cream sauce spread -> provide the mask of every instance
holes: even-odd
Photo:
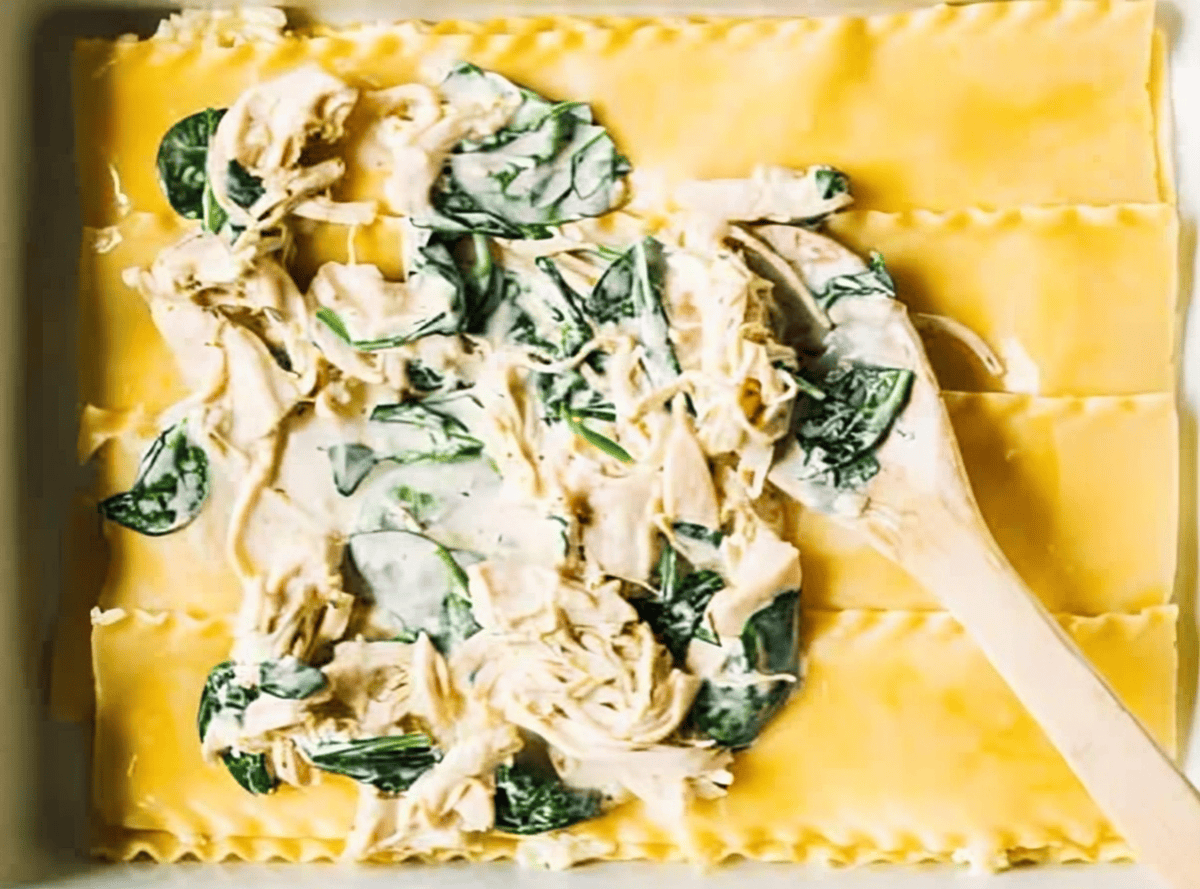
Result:
[[[149,268],[129,270],[125,279],[143,295],[193,394],[161,419],[186,419],[220,481],[205,508],[228,515],[226,547],[244,590],[232,660],[247,677],[266,659],[294,658],[322,669],[327,684],[299,700],[261,695],[238,718],[217,717],[205,737],[205,753],[263,753],[279,781],[301,784],[314,780],[313,751],[323,742],[424,732],[437,743],[441,758],[401,794],[365,785],[347,852],[351,857],[452,849],[493,825],[494,773],[536,735],[567,785],[602,790],[610,802],[637,796],[665,818],[677,818],[689,797],[721,795],[732,781],[730,752],[690,732],[686,718],[704,681],[720,675],[750,617],[801,583],[799,555],[760,496],[797,399],[796,352],[778,339],[779,309],[770,281],[755,273],[728,234],[731,222],[811,220],[847,204],[849,196],[831,187],[828,170],[759,169],[750,179],[682,183],[657,207],[614,212],[602,230],[590,219],[559,226],[547,240],[494,241],[501,264],[523,282],[514,303],[501,305],[486,330],[394,341],[423,317],[454,311],[461,294],[420,270],[421,230],[409,226],[404,280],[387,280],[375,265],[328,263],[302,293],[284,260],[297,217],[369,221],[373,205],[335,206],[328,193],[351,162],[385,171],[382,211],[419,222],[431,214],[430,194],[450,152],[464,139],[484,140],[511,121],[521,98],[501,81],[476,91],[419,83],[363,94],[316,67],[303,67],[247,90],[219,122],[206,165],[216,199],[242,231],[235,237],[198,232],[163,250]],[[521,305],[536,329],[554,331],[560,316],[537,313],[558,297],[537,262],[552,260],[567,285],[585,293],[601,279],[612,257],[597,248],[625,249],[650,232],[663,244],[662,314],[594,324],[589,342],[561,361],[536,357],[509,325]],[[665,542],[726,580],[703,609],[710,639],[693,638],[679,664],[630,603],[652,591]],[[540,384],[571,372],[607,409],[552,423],[540,412]],[[813,233],[799,262],[810,287],[865,265]],[[447,649],[430,641],[448,627],[440,604],[454,595],[469,603],[477,631]],[[248,208],[234,201],[225,185],[232,162],[262,182],[262,195]],[[576,855],[551,836],[532,840],[527,858],[568,864]],[[342,142],[350,113],[368,115],[365,133],[352,147]],[[679,524],[722,531],[711,544],[685,538]],[[402,408],[420,394],[438,412],[417,417]],[[322,142],[327,160],[308,164],[305,148]],[[445,459],[412,457],[430,449],[447,448]],[[186,17],[163,27],[168,35],[190,24]],[[220,21],[212,21],[212,39],[225,41]]]

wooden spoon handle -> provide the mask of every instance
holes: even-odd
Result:
[[[967,517],[946,515],[937,543],[890,541],[886,552],[929,589],[966,629],[1062,755],[1099,806],[1126,839],[1140,861],[1174,889],[1200,888],[1200,796],[1163,750],[1014,571],[986,528]]]

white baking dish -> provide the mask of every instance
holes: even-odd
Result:
[[[0,0],[0,56],[6,69],[0,81],[0,391],[0,677],[4,716],[0,720],[0,885],[93,887],[142,886],[385,886],[402,879],[430,887],[536,885],[565,880],[573,887],[596,885],[622,889],[655,881],[666,888],[702,882],[712,885],[804,886],[934,889],[970,883],[984,887],[1124,889],[1153,885],[1150,877],[1131,865],[1022,869],[991,878],[972,878],[952,869],[891,867],[841,872],[782,865],[741,864],[721,868],[701,877],[685,866],[630,864],[589,865],[564,875],[522,871],[510,864],[407,867],[402,870],[328,865],[110,865],[89,861],[84,852],[88,795],[87,729],[51,723],[44,715],[47,663],[45,643],[63,579],[62,556],[65,495],[74,484],[75,269],[79,224],[72,159],[69,53],[74,37],[150,31],[166,4],[150,0]],[[1200,10],[1181,0],[1159,3],[1159,20],[1170,40],[1176,135],[1176,161],[1181,219],[1181,529],[1176,593],[1180,610],[1180,732],[1193,780],[1200,779],[1200,739],[1193,723],[1197,693],[1197,508],[1196,411],[1200,401],[1200,320],[1186,312],[1193,300],[1197,208],[1200,204],[1200,105],[1191,98],[1200,93]],[[911,0],[801,0],[749,3],[690,0],[651,3],[441,2],[429,0],[306,0],[297,13],[332,20],[456,17],[477,18],[523,12],[798,14],[891,9],[915,5]]]

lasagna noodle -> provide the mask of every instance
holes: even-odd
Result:
[[[897,281],[899,296],[915,311],[945,315],[970,326],[998,351],[1033,365],[1033,383],[1045,395],[1119,394],[1169,390],[1172,386],[1177,228],[1174,208],[1160,204],[1093,208],[1027,208],[995,212],[899,213],[853,211],[835,216],[829,224],[833,234],[861,252],[880,249]],[[157,332],[141,297],[122,282],[122,272],[132,266],[148,266],[160,250],[179,239],[189,229],[172,215],[135,212],[115,226],[121,237],[114,248],[101,254],[86,245],[81,258],[80,385],[82,401],[109,409],[143,408],[152,416],[186,394],[171,353]],[[401,228],[397,219],[385,216],[372,225],[355,228],[305,222],[297,236],[294,266],[299,283],[304,287],[323,261],[373,262],[394,279],[400,276]],[[1006,379],[992,379],[958,339],[936,332],[927,336],[927,349],[944,388],[973,391],[1021,387],[1031,379],[1021,365]],[[155,367],[155,373],[129,373],[128,368]]]
[[[228,48],[167,41],[83,41],[78,48],[75,80],[79,158],[86,223],[111,225],[128,200],[133,209],[168,212],[153,171],[158,142],[176,120],[206,107],[228,105],[250,84],[312,59],[361,86],[386,86],[414,79],[418,58],[458,56],[500,72],[546,95],[589,102],[636,167],[682,177],[742,176],[760,162],[797,166],[828,162],[850,173],[863,208],[884,210],[1158,201],[1161,196],[1150,91],[1153,3],[1148,0],[1064,0],[945,6],[876,17],[655,22],[613,19],[598,23],[571,19],[465,25],[379,27]],[[737,138],[712,138],[715,117],[720,130]]]
[[[1022,395],[947,393],[946,399],[976,497],[991,530],[1020,574],[1051,610],[1085,615],[1135,611],[1169,601],[1175,573],[1178,484],[1176,415],[1172,395],[1046,399]],[[200,615],[232,615],[238,608],[241,587],[222,556],[227,510],[212,502],[191,524],[170,536],[149,538],[110,522],[102,526],[106,545],[85,550],[100,567],[80,573],[101,584],[98,603],[104,608],[177,609]],[[902,570],[831,519],[791,504],[791,536],[802,552],[805,604],[817,608],[937,609],[938,603]],[[97,455],[98,498],[128,488],[148,438],[128,437],[109,442]],[[180,582],[177,567],[190,565],[187,582]]]
[[[728,798],[696,805],[681,829],[665,830],[629,804],[569,832],[599,857],[671,860],[698,853],[713,861],[737,854],[755,858],[843,862],[969,859],[991,865],[1006,857],[1061,860],[1113,858],[1126,851],[1051,746],[955,622],[943,613],[846,611],[805,613],[806,685],[750,749],[736,757],[734,784]],[[353,815],[356,787],[346,780],[327,775],[319,785],[258,797],[247,794],[219,767],[203,763],[195,736],[195,709],[206,672],[225,656],[230,639],[227,622],[130,611],[94,627],[98,704],[95,756],[97,851],[120,859],[143,853],[158,859],[243,857],[306,860],[335,856]],[[1136,615],[1060,618],[1084,650],[1163,745],[1174,748],[1174,608],[1161,606]],[[489,858],[513,853],[511,840],[483,839],[465,851],[468,857]],[[149,649],[157,653],[153,664],[140,655]]]
[[[994,378],[960,341],[936,330],[923,338],[942,388],[967,391],[1020,391],[1046,395],[1128,394],[1171,390],[1174,384],[1174,322],[1178,236],[1175,208],[1165,204],[1096,207],[1028,208],[989,212],[963,210],[946,213],[913,212],[897,214],[855,211],[834,215],[828,224],[832,235],[862,255],[873,249],[882,252],[901,298],[913,311],[947,316],[978,333],[1005,362],[1006,375]]]
[[[951,858],[989,867],[1015,860],[1109,859],[1123,852],[1113,830],[1030,717],[954,621],[945,614],[854,612],[808,613],[806,688],[735,763],[735,793],[699,807],[695,838],[713,860],[734,856],[788,860],[818,858],[834,863]],[[1169,749],[1174,750],[1175,608],[1161,607],[1136,615],[1062,619],[1066,628],[1154,736]],[[823,837],[814,850],[807,847],[811,837]]]
[[[945,399],[977,501],[991,531],[1019,574],[1052,611],[1087,615],[1133,611],[1169,602],[1176,570],[1176,529],[1178,525],[1178,422],[1172,395],[1049,399],[1009,394],[976,395],[946,392]],[[800,543],[806,605],[819,608],[937,609],[939,603],[900,568],[829,518],[792,504],[793,536]]]

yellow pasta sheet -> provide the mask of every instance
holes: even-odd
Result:
[[[1063,0],[947,6],[870,18],[664,22],[637,20],[518,20],[474,26],[450,23],[433,33],[409,26],[227,48],[155,41],[81,43],[75,81],[85,221],[95,226],[115,222],[125,195],[134,209],[168,212],[154,176],[155,153],[163,133],[181,117],[206,107],[229,105],[244,87],[311,59],[363,86],[387,86],[413,79],[418,56],[459,56],[498,71],[550,96],[590,101],[636,167],[682,177],[745,176],[755,164],[834,164],[850,174],[863,208],[887,210],[1156,201],[1162,199],[1150,91],[1153,3],[1148,0]]]
[[[1172,394],[1056,400],[1009,394],[975,395],[947,393],[945,398],[977,501],[992,533],[1025,582],[1053,611],[1092,615],[1108,612],[1130,612],[1169,601],[1175,576],[1178,517],[1177,421]],[[855,535],[824,516],[794,506],[794,536],[801,546],[805,604],[817,608],[933,609],[939,606],[927,591]]]
[[[959,340],[934,330],[923,337],[942,388],[967,391],[1022,391],[1050,395],[1127,394],[1170,390],[1174,384],[1177,229],[1175,208],[1166,204],[1094,207],[1028,208],[988,212],[965,210],[943,213],[920,211],[897,214],[853,211],[831,217],[829,231],[857,252],[881,251],[897,284],[898,296],[915,312],[944,315],[971,328],[1003,359],[1005,376],[993,376]]]
[[[1169,601],[1175,574],[1178,485],[1176,415],[1172,395],[1046,399],[1020,395],[947,393],[946,399],[976,497],[992,532],[1023,578],[1052,610],[1078,614],[1130,612]],[[103,524],[104,545],[94,539],[82,555],[98,567],[80,574],[102,584],[97,602],[103,607],[183,610],[198,615],[228,615],[237,611],[241,587],[224,559],[225,514],[211,508],[180,532],[152,539],[112,523]],[[792,506],[792,535],[802,552],[805,603],[811,608],[935,609],[938,603],[899,568],[830,518]],[[133,478],[148,437],[113,440],[97,453],[97,497],[124,490]],[[178,574],[179,565],[189,565],[186,582]]]
[[[965,858],[991,864],[1003,858],[1108,859],[1126,851],[1048,742],[956,624],[942,613],[846,611],[805,613],[806,685],[751,749],[737,756],[733,789],[726,799],[699,804],[683,824],[656,825],[636,806],[624,806],[602,818],[570,829],[599,857],[677,858],[691,854],[715,861],[731,855],[844,862]],[[308,859],[335,856],[353,816],[356,790],[352,782],[327,775],[319,785],[258,798],[243,792],[221,768],[202,762],[194,723],[198,697],[208,669],[225,657],[230,640],[228,623],[169,614],[134,613],[94,627],[98,701],[95,759],[97,850],[121,859],[143,851],[157,858],[246,856]],[[1061,620],[1162,744],[1174,746],[1174,608],[1166,607],[1135,614]],[[510,841],[481,841],[469,851],[476,858],[512,853]]]
[[[1010,378],[992,378],[959,340],[937,330],[926,334],[927,347],[944,388],[968,391],[1033,388],[1047,395],[1119,394],[1169,390],[1172,385],[1177,227],[1173,208],[1165,205],[1094,208],[1027,209],[992,213],[961,211],[946,214],[852,212],[835,216],[829,224],[835,235],[859,251],[882,250],[898,283],[899,295],[914,311],[942,314],[969,326],[1010,361]],[[142,407],[153,414],[185,395],[172,355],[155,329],[142,299],[120,279],[125,268],[148,265],[160,250],[182,236],[188,227],[173,216],[133,213],[113,228],[115,245],[101,254],[93,248],[98,232],[90,231],[81,257],[80,384],[83,401],[112,409]],[[353,232],[338,226],[306,224],[297,237],[296,274],[303,285],[321,262],[355,260],[378,263],[388,275],[398,276],[400,234],[397,221],[387,218]],[[155,368],[154,373],[129,373],[130,368]]]

